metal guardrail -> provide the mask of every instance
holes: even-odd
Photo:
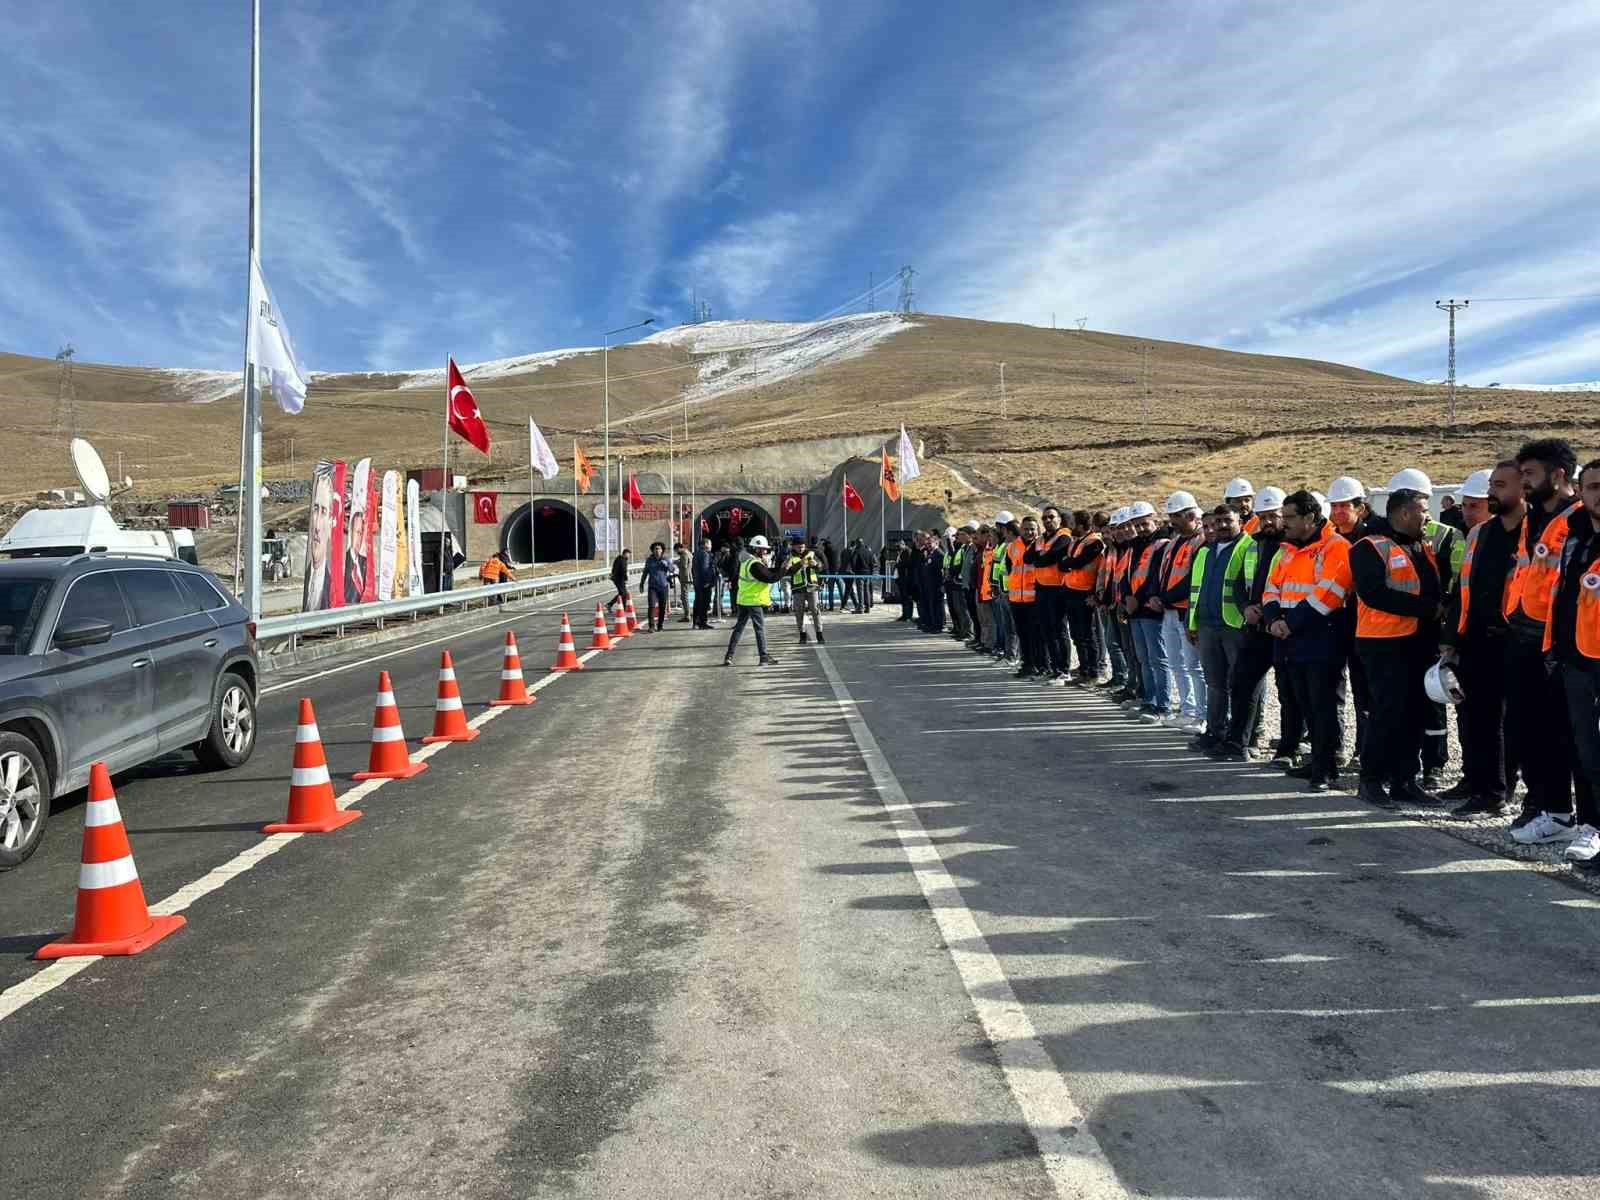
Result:
[[[533,594],[608,580],[610,571],[601,567],[592,570],[545,576],[518,582],[445,591],[399,600],[361,604],[332,610],[286,614],[262,618],[256,625],[258,642],[275,642],[288,639],[291,651],[301,635],[331,631],[341,637],[349,626],[374,625],[381,629],[388,620],[407,616],[415,621],[419,615],[456,609],[464,612],[476,604],[496,603]]]

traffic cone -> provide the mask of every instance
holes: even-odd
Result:
[[[368,770],[354,774],[354,780],[411,778],[427,769],[427,763],[410,761],[398,710],[392,690],[392,685],[388,671],[381,671],[379,680],[372,731]]]
[[[622,605],[618,603],[613,614],[612,626],[610,636],[614,646],[630,636],[630,631],[627,623],[625,610]]]
[[[284,821],[263,826],[263,833],[324,833],[333,831],[359,818],[363,813],[352,809],[340,811],[337,807],[312,703],[309,699],[302,697],[297,725],[288,811]]]
[[[507,631],[502,668],[500,695],[490,703],[495,706],[532,705],[536,698],[527,692],[521,668],[520,659],[514,633]]]
[[[627,599],[625,605],[627,628],[630,635],[638,631],[638,625],[631,595]]]
[[[433,733],[422,739],[425,744],[440,742],[470,742],[479,736],[479,730],[470,729],[467,725],[450,653],[446,650],[442,654],[438,677],[438,692],[436,701]]]
[[[609,651],[612,647],[607,631],[604,609],[600,602],[597,603],[590,650]]]
[[[37,959],[138,954],[186,924],[184,916],[150,916],[108,772],[103,761],[92,765],[86,806],[74,926],[70,937],[43,946],[34,953]]]
[[[550,671],[561,672],[584,669],[577,657],[570,621],[567,614],[563,613],[561,630],[556,661]]]

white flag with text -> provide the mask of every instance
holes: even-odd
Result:
[[[530,467],[537,469],[543,478],[547,480],[555,478],[559,473],[559,464],[554,454],[536,423],[529,417],[530,451],[529,449]]]
[[[251,266],[249,308],[251,325],[250,336],[253,360],[258,372],[257,386],[271,390],[283,412],[294,414],[303,409],[309,384],[309,374],[296,355],[289,333],[261,271],[259,262],[252,258]]]
[[[911,440],[903,424],[900,431],[899,450],[899,478],[902,483],[918,478],[921,473]]]

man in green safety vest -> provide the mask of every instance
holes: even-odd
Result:
[[[1210,516],[1214,538],[1195,552],[1190,575],[1187,620],[1187,638],[1198,647],[1206,685],[1207,706],[1205,730],[1190,745],[1204,752],[1222,744],[1226,737],[1229,722],[1232,675],[1244,645],[1244,617],[1237,600],[1235,583],[1240,579],[1247,563],[1244,548],[1252,544],[1247,535],[1242,535],[1238,512],[1224,504],[1218,505]]]
[[[779,661],[767,652],[764,624],[765,613],[771,599],[771,585],[784,579],[786,554],[780,555],[777,562],[773,562],[770,544],[764,536],[758,535],[751,538],[747,545],[748,553],[742,556],[738,566],[736,594],[734,598],[737,616],[723,662],[724,666],[732,665],[734,653],[746,624],[753,624],[760,665],[774,665]]]
[[[786,573],[793,600],[792,607],[801,645],[809,641],[805,625],[806,614],[810,615],[818,644],[825,644],[818,603],[821,569],[816,553],[807,548],[803,534],[796,532],[790,536],[790,551]]]

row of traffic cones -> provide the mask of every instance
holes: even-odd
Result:
[[[148,909],[106,765],[97,761],[91,768],[74,924],[72,935],[39,948],[35,957],[45,960],[69,957],[136,955],[186,924],[183,915],[153,916]],[[360,810],[338,808],[312,702],[302,697],[298,716],[286,819],[263,825],[263,833],[329,833],[362,817]],[[428,763],[411,761],[388,671],[380,671],[367,770],[353,775],[355,780],[412,778],[426,770]],[[450,651],[441,653],[433,733],[422,739],[425,744],[473,741],[480,733],[468,726]],[[527,691],[514,633],[506,632],[499,694],[491,703],[496,706],[531,705],[537,699]],[[569,617],[564,613],[553,672],[580,670]],[[597,603],[593,649],[610,649],[602,607]],[[619,617],[618,639],[629,636],[630,611]]]

